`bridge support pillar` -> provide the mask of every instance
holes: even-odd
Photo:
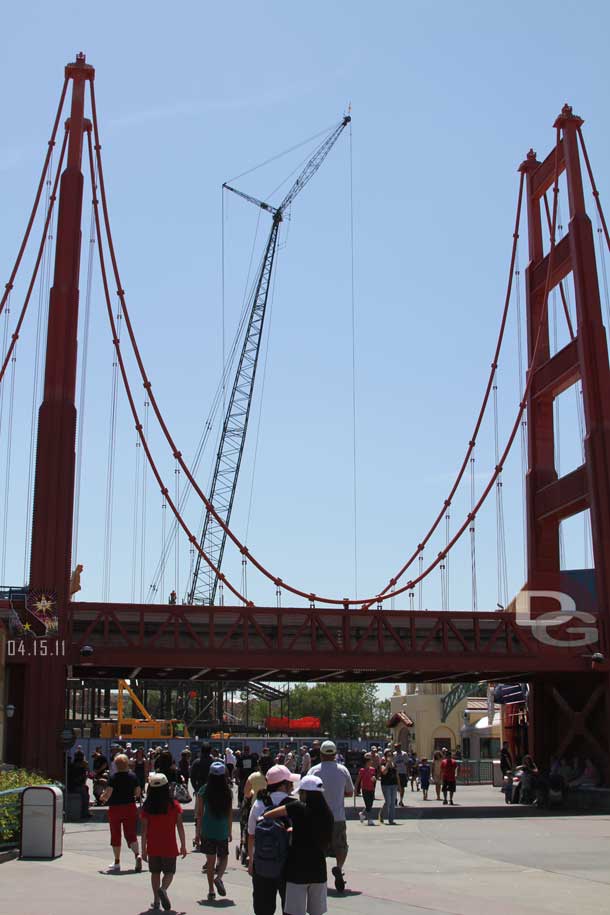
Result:
[[[607,756],[610,679],[605,671],[600,674],[593,673],[546,680],[535,684],[530,696],[530,708],[529,751],[537,763],[546,767],[553,758],[577,757],[582,765],[586,757],[591,758],[598,767]]]
[[[528,470],[526,482],[528,569],[526,590],[563,593],[559,535],[561,522],[588,509],[590,513],[595,574],[595,615],[600,641],[583,643],[583,658],[591,657],[591,671],[578,678],[534,682],[530,702],[530,750],[539,764],[546,766],[552,754],[588,754],[610,778],[610,677],[608,673],[607,645],[610,632],[610,373],[605,329],[603,325],[593,232],[585,206],[579,151],[579,132],[583,121],[566,105],[554,125],[558,132],[556,147],[541,164],[532,149],[519,169],[526,175],[529,251],[526,285],[528,348],[532,377],[527,400]],[[564,477],[558,475],[553,411],[555,398],[578,382],[581,386],[585,429],[583,465]],[[573,278],[576,321],[569,345],[552,355],[549,341],[548,295],[570,272]],[[559,174],[565,171],[569,206],[569,227],[567,235],[556,243],[553,253],[544,254],[542,204]],[[552,608],[543,597],[534,599],[533,617]],[[568,639],[565,650],[573,649]]]
[[[66,78],[73,80],[66,168],[61,177],[53,285],[50,294],[43,402],[39,413],[30,574],[30,591],[43,593],[56,604],[58,644],[69,650],[69,628],[68,619],[75,470],[77,344],[83,179],[81,168],[84,131],[90,127],[84,117],[86,83],[94,78],[94,71],[82,54],[66,68]],[[57,649],[51,656],[27,658],[24,689],[23,710],[25,725],[20,762],[29,768],[40,770],[51,777],[61,775],[63,769],[59,738],[65,719],[66,662]]]

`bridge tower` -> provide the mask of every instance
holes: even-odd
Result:
[[[72,81],[71,111],[67,127],[69,132],[67,163],[61,178],[53,284],[50,294],[43,400],[39,412],[30,573],[30,590],[50,593],[57,602],[59,644],[65,642],[67,651],[67,610],[70,575],[75,473],[77,343],[83,178],[81,167],[84,133],[91,126],[84,116],[86,84],[94,79],[94,69],[86,63],[84,53],[66,67],[66,78]],[[60,657],[30,658],[23,668],[24,707],[21,713],[26,724],[23,730],[21,754],[23,765],[50,775],[60,775],[63,767],[59,736],[65,721],[66,659]]]
[[[595,573],[595,606],[602,640],[610,630],[610,375],[606,337],[602,319],[593,230],[585,205],[579,149],[579,131],[583,122],[566,104],[554,125],[559,132],[558,145],[541,164],[532,150],[519,168],[526,175],[529,263],[526,272],[526,304],[529,363],[532,359],[543,310],[550,256],[552,260],[547,293],[572,272],[577,323],[572,340],[551,357],[550,353],[548,312],[543,324],[528,402],[528,471],[526,481],[528,590],[565,590],[565,576],[560,575],[560,521],[590,509]],[[593,756],[608,770],[610,766],[610,680],[605,663],[598,666],[592,658],[590,673],[533,683],[530,713],[530,752],[545,765],[551,756],[572,752]],[[584,463],[561,478],[556,471],[553,399],[578,381],[582,386],[585,432]],[[553,253],[544,254],[542,205],[547,191],[553,188],[556,171],[565,172],[569,204],[569,230],[557,244]],[[604,643],[583,647],[583,654],[607,651]]]

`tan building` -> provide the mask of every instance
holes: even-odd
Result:
[[[453,751],[460,749],[465,758],[479,759],[483,752],[485,759],[499,755],[501,734],[500,729],[500,716],[497,707],[492,726],[488,726],[486,697],[470,697],[466,694],[467,686],[448,683],[424,684],[407,684],[404,694],[398,685],[391,699],[391,711],[390,716],[394,741],[401,744],[404,749],[411,750],[419,757],[425,756],[430,758],[436,749],[449,748]]]

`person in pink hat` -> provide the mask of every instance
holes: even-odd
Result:
[[[294,784],[300,780],[300,776],[292,772],[284,765],[274,765],[266,772],[267,788],[259,792],[252,806],[248,821],[248,869],[253,881],[253,903],[254,915],[275,915],[277,896],[279,892],[283,909],[286,889],[285,872],[273,877],[256,873],[255,858],[256,854],[255,837],[257,823],[267,810],[284,805],[288,806],[298,800],[293,795]]]

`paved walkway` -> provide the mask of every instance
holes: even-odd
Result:
[[[460,807],[440,809],[436,801],[428,802],[435,814],[422,810],[424,803],[413,798],[398,825],[367,827],[352,819],[348,824],[350,852],[346,869],[348,891],[341,897],[330,891],[329,915],[370,915],[381,908],[386,915],[556,915],[607,915],[610,911],[610,816],[549,816],[530,811],[526,819],[504,811],[491,788],[461,788]],[[114,877],[100,872],[110,861],[107,825],[98,822],[67,824],[63,857],[51,862],[9,861],[0,865],[3,909],[23,915],[101,915],[110,911],[119,915],[137,915],[147,912],[151,897],[148,873],[133,874],[131,853],[123,851],[125,871]],[[226,882],[228,899],[206,903],[206,884],[201,872],[202,856],[193,853],[180,862],[171,895],[175,914],[188,915],[225,907],[240,915],[252,913],[250,883],[247,872],[237,864],[233,850]],[[478,807],[479,816],[465,816],[467,810]],[[193,831],[192,825],[186,825],[189,844]]]

